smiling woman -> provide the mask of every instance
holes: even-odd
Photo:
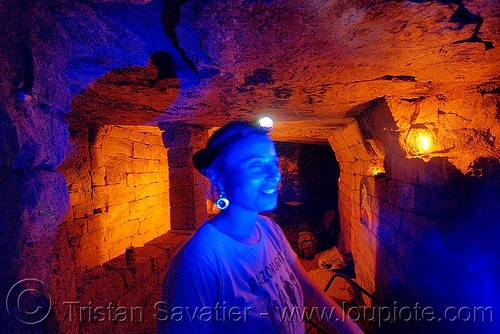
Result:
[[[233,144],[232,149],[227,151],[222,158],[224,162],[222,171],[218,171],[220,174],[217,186],[221,191],[225,192],[231,204],[231,212],[237,210],[245,210],[249,213],[254,212],[261,212],[273,210],[277,204],[277,190],[278,184],[281,179],[281,173],[278,167],[278,157],[273,142],[268,136],[258,135],[251,135]]]
[[[263,128],[248,122],[232,122],[218,130],[212,135],[206,147],[194,155],[193,164],[202,174],[208,177],[219,193],[217,204],[221,212],[210,221],[202,225],[171,261],[163,286],[163,301],[158,306],[158,333],[305,333],[304,321],[298,314],[304,314],[304,307],[318,307],[329,308],[334,318],[331,324],[323,322],[324,326],[337,332],[348,333],[361,332],[357,325],[344,315],[339,306],[312,284],[286,239],[280,227],[271,219],[257,215],[261,212],[273,210],[277,205],[277,188],[282,176],[278,166],[278,156],[273,142],[267,134],[269,127]]]

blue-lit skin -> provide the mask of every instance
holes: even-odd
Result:
[[[278,155],[270,137],[264,135],[252,134],[232,143],[216,163],[217,169],[210,179],[219,189],[224,191],[229,202],[229,207],[221,212],[210,222],[216,229],[239,242],[249,245],[259,242],[261,235],[256,223],[258,213],[275,209],[278,201],[278,185],[281,179],[281,173],[278,167]],[[333,317],[337,319],[346,319],[346,321],[321,321],[321,325],[332,332],[339,333],[363,333],[361,329],[350,319],[344,315],[341,307],[314,284],[298,259],[289,266],[303,290],[305,307],[334,310]]]
[[[221,158],[218,172],[210,179],[220,189],[224,190],[229,201],[228,208],[220,212],[211,222],[215,228],[232,238],[242,243],[250,245],[259,242],[261,235],[256,223],[258,212],[273,210],[277,204],[277,188],[281,178],[281,173],[278,167],[278,158],[273,141],[268,136],[252,134],[231,144]],[[298,259],[290,267],[302,288],[304,295],[305,307],[312,308],[335,310],[333,317],[339,319],[348,319],[345,321],[321,321],[321,325],[333,333],[363,333],[355,323],[344,315],[341,307],[314,284]]]
[[[277,205],[277,188],[282,176],[278,166],[278,156],[273,142],[268,136],[253,134],[232,144],[222,157],[221,167],[215,182],[218,187],[224,190],[229,201],[229,207],[212,220],[212,224],[222,232],[241,242],[251,244],[259,241],[260,234],[256,227],[255,223],[258,213],[273,210]]]

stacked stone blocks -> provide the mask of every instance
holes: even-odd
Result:
[[[169,173],[171,208],[170,214],[171,220],[171,228],[179,230],[192,230],[201,225],[207,217],[207,211],[205,201],[208,185],[208,180],[194,169],[192,162],[193,153],[202,148],[208,139],[206,130],[192,125],[171,123],[164,123],[159,125],[164,131],[162,135],[165,147],[168,147]]]
[[[403,289],[416,298],[425,294],[422,287],[421,277],[415,275],[423,275],[415,270],[423,261],[417,257],[427,246],[427,238],[435,233],[436,229],[458,205],[454,202],[455,194],[449,186],[459,171],[447,157],[435,156],[431,159],[411,158],[400,144],[402,130],[391,128],[392,110],[384,114],[383,108],[378,108],[376,113],[363,114],[330,134],[329,141],[335,153],[341,169],[339,184],[339,210],[341,229],[340,248],[347,252],[352,252],[355,262],[358,282],[369,291],[388,300],[399,293],[397,289]],[[362,185],[369,189],[366,199],[370,224],[363,224],[361,220],[362,202]],[[370,133],[360,127],[363,123],[362,117],[369,119],[369,124],[384,124],[384,126],[373,126]]]
[[[70,186],[70,212],[67,218],[68,235],[74,247],[76,266],[80,271],[99,265],[112,258],[124,253],[128,246],[142,246],[148,241],[170,230],[170,207],[168,157],[168,150],[163,146],[160,130],[154,127],[136,126],[104,126],[98,130],[93,141],[89,145],[89,153],[88,170],[83,168],[78,172],[89,174]]]
[[[352,252],[355,262],[358,283],[369,291],[379,296],[385,295],[390,282],[411,285],[409,274],[414,261],[412,248],[419,236],[413,227],[415,221],[421,225],[426,223],[415,212],[415,189],[418,185],[408,182],[408,178],[401,180],[391,178],[390,170],[381,176],[375,176],[374,171],[374,161],[386,158],[377,156],[375,149],[370,149],[373,145],[364,139],[357,122],[353,122],[332,133],[329,139],[330,143],[336,154],[341,169],[339,184],[339,212],[341,223],[341,248],[347,252]],[[361,186],[364,181],[367,186],[368,192],[365,199],[369,204],[370,226],[361,223]],[[399,164],[404,159],[392,159]],[[398,165],[397,170],[405,167]],[[371,300],[364,300],[369,304]]]

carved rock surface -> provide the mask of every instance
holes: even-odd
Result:
[[[423,2],[417,1],[295,1],[287,0],[265,1],[193,1],[185,1],[177,8],[179,21],[173,29],[171,20],[175,15],[166,16],[163,22],[165,30],[174,29],[180,47],[200,74],[201,83],[181,91],[176,103],[168,109],[168,118],[186,118],[194,122],[214,125],[233,117],[246,117],[261,113],[273,114],[280,121],[329,119],[333,120],[341,118],[354,106],[384,96],[412,99],[440,94],[447,96],[459,91],[475,91],[479,85],[489,82],[498,82],[497,68],[500,64],[499,37],[500,5],[493,1],[473,1],[458,5],[436,1]],[[175,6],[167,6],[168,10],[175,11]],[[210,78],[203,73],[213,73]]]
[[[21,1],[13,3],[1,3],[0,8],[2,15],[2,30],[0,39],[2,46],[0,86],[0,95],[2,99],[0,106],[0,166],[7,168],[39,167],[52,169],[63,161],[68,136],[66,123],[61,117],[70,110],[69,92],[64,77],[64,67],[66,60],[63,43],[60,42],[61,28],[44,3],[38,2]]]
[[[33,243],[50,236],[54,236],[57,227],[64,217],[69,207],[69,199],[66,180],[59,172],[40,169],[24,169],[22,170],[15,170],[3,175],[0,181],[2,190],[0,207],[2,211],[2,239],[18,233],[15,241],[19,243]]]

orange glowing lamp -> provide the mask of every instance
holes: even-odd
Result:
[[[429,138],[426,136],[425,136],[421,138],[422,149],[424,154],[424,156],[429,156],[430,142]]]

